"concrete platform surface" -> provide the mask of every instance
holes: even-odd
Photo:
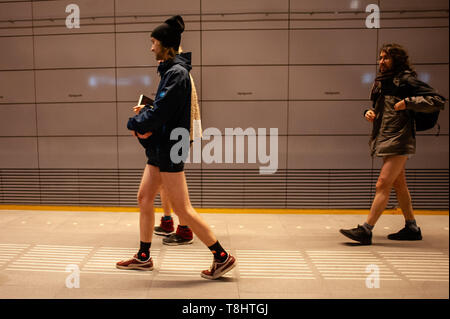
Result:
[[[306,299],[388,298],[449,299],[449,215],[416,216],[424,237],[422,241],[408,242],[391,241],[385,236],[402,228],[404,224],[402,215],[383,215],[374,229],[372,246],[360,246],[339,234],[339,228],[351,228],[365,221],[365,215],[238,214],[201,214],[213,230],[223,246],[237,258],[238,265],[223,278],[213,281],[200,278],[200,271],[209,268],[213,256],[196,236],[192,245],[176,246],[164,246],[160,237],[154,235],[151,251],[155,264],[155,270],[148,272],[117,270],[114,262],[131,257],[137,250],[139,242],[138,230],[139,214],[127,212],[88,212],[0,210],[0,299],[49,299],[84,298],[103,299],[117,298],[150,299]],[[156,213],[156,222],[160,219],[162,213]]]

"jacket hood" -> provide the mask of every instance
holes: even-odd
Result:
[[[187,71],[190,71],[192,69],[191,60],[191,52],[187,52],[185,53],[181,53],[177,55],[176,56],[174,60],[174,64],[179,64],[184,67]]]
[[[170,61],[170,60],[161,63],[158,67],[158,72],[162,75],[171,67],[174,65],[178,64],[184,68],[185,68],[189,73],[192,68],[191,61],[191,52],[185,52],[187,53],[182,52],[184,53],[177,54],[174,59]]]

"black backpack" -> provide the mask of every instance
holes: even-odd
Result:
[[[437,123],[438,129],[438,136],[440,132],[440,126],[437,122],[439,117],[440,112],[439,110],[431,113],[417,112],[412,111],[412,117],[415,123],[415,131],[425,131],[434,128]],[[399,79],[394,79],[394,83],[398,88],[397,94],[403,98],[407,97],[411,93],[404,90],[405,84],[411,76],[411,71],[406,71],[403,76]],[[422,82],[422,92],[417,92],[417,95],[426,96],[428,92],[433,91],[433,89],[427,84]],[[432,95],[438,95],[443,101],[447,100],[445,98],[436,93]],[[415,80],[419,83],[420,81]]]
[[[440,131],[440,127],[437,123],[440,112],[441,111],[437,111],[432,113],[414,112],[414,119],[415,123],[416,131],[423,131],[431,129],[437,124],[438,126],[438,131]]]

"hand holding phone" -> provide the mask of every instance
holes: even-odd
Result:
[[[138,106],[134,106],[133,109],[134,113],[137,115],[140,113],[141,109],[145,107],[145,105],[136,105]]]

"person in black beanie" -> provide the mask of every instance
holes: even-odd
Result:
[[[181,35],[184,31],[185,27],[184,22],[181,16],[177,15],[172,17],[168,19],[162,24],[157,27],[152,31],[151,36],[152,37],[160,42],[163,48],[167,48],[168,49],[172,48],[178,52],[181,41]]]
[[[162,24],[155,28],[151,33],[151,37],[160,41],[162,48],[162,52],[156,57],[158,61],[163,61],[163,56],[167,54],[168,58],[173,60],[179,50],[181,41],[181,35],[184,31],[185,25],[181,16],[177,15],[168,19]],[[155,234],[169,237],[163,239],[163,243],[169,245],[176,245],[191,244],[193,241],[193,236],[192,231],[186,224],[183,219],[179,217],[179,224],[175,233],[172,233],[174,229],[173,226],[173,220],[170,213],[170,204],[163,190],[160,192],[161,201],[168,207],[168,213],[165,211],[164,215],[161,219],[160,225],[154,228]]]
[[[138,199],[140,210],[140,231],[141,247],[138,253],[131,259],[118,262],[115,267],[123,269],[153,270],[153,264],[150,254],[150,249],[154,224],[154,199],[162,186],[167,195],[175,213],[182,218],[197,236],[210,250],[214,257],[213,263],[210,269],[201,272],[202,277],[208,279],[217,279],[235,267],[236,259],[222,247],[208,225],[193,208],[190,202],[184,169],[185,158],[180,162],[172,161],[171,150],[175,144],[185,143],[180,135],[176,140],[171,139],[172,130],[183,128],[189,133],[191,124],[191,82],[189,73],[192,67],[190,53],[178,53],[182,34],[184,30],[184,22],[181,16],[173,16],[155,29],[151,34],[152,48],[157,61],[162,61],[157,68],[161,77],[153,107],[137,106],[143,108],[142,112],[129,119],[127,126],[136,136],[142,139],[153,138],[146,151],[148,159],[143,175],[138,194]]]

